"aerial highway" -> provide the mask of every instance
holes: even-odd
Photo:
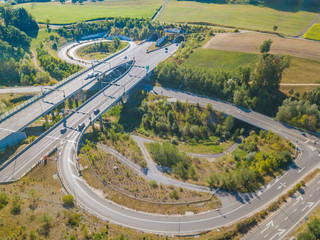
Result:
[[[13,133],[21,131],[29,125],[49,111],[55,108],[55,107],[80,90],[90,84],[96,79],[93,78],[85,80],[86,75],[87,77],[88,72],[84,72],[70,81],[60,86],[53,91],[50,91],[50,87],[48,88],[42,88],[43,92],[47,91],[49,92],[29,105],[16,112],[7,118],[0,122],[0,142]],[[140,46],[138,46],[134,43],[130,43],[129,48],[123,52],[107,61],[97,65],[93,70],[101,75],[107,73],[112,68],[117,66],[129,60],[124,59],[126,55],[132,59],[135,48],[139,49]]]
[[[197,103],[201,105],[212,104],[214,110],[220,111],[260,128],[276,132],[297,145],[301,152],[298,158],[291,164],[286,172],[255,192],[244,194],[221,191],[217,191],[216,195],[221,201],[223,205],[220,209],[193,215],[179,215],[171,216],[150,214],[136,211],[115,204],[96,193],[79,175],[76,159],[78,144],[85,129],[79,130],[78,125],[85,122],[86,128],[90,123],[89,115],[96,118],[93,113],[93,109],[100,109],[101,113],[108,109],[128,91],[141,81],[146,74],[145,66],[149,65],[151,70],[160,62],[176,51],[176,45],[170,45],[167,53],[162,49],[148,53],[144,52],[148,47],[148,42],[141,45],[135,53],[136,60],[132,68],[114,84],[106,87],[77,109],[77,113],[70,114],[66,119],[67,132],[62,135],[60,131],[65,123],[60,122],[38,141],[20,155],[5,168],[0,171],[0,181],[5,182],[17,180],[48,152],[57,145],[59,158],[58,165],[58,172],[65,189],[75,196],[77,204],[89,212],[103,219],[125,226],[145,231],[166,234],[187,234],[210,230],[231,224],[264,208],[291,187],[319,164],[318,146],[314,144],[315,137],[308,134],[302,135],[300,130],[276,121],[271,118],[258,113],[217,99],[209,98],[186,92],[156,87],[143,86],[154,94],[160,94],[174,99],[187,100],[191,103]],[[311,195],[304,198],[305,203],[301,202],[301,208],[309,207],[313,199]],[[286,228],[280,235],[283,236],[290,230]]]

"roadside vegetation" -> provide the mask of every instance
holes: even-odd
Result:
[[[84,59],[90,60],[94,58],[98,60],[106,57],[109,55],[122,49],[128,45],[128,43],[122,42],[121,43],[118,37],[114,38],[112,42],[105,42],[95,43],[84,47],[79,49],[76,53],[79,56]]]

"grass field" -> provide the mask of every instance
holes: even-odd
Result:
[[[193,1],[182,1],[170,0],[159,16],[158,20],[166,22],[197,22],[214,24],[244,28],[272,32],[274,24],[279,27],[277,32],[288,35],[292,35],[294,36],[298,35],[309,26],[312,21],[316,18],[317,14],[315,13],[301,11],[295,12],[285,11],[281,11],[270,8],[250,5],[215,4],[211,3],[204,3]]]
[[[222,69],[228,71],[242,67],[247,66],[254,67],[255,63],[259,58],[258,54],[225,51],[209,49],[198,49],[186,60],[184,64],[191,65],[195,65],[199,66],[206,67],[216,70],[220,70]],[[286,84],[310,84],[319,83],[320,79],[320,61],[311,60],[297,57],[292,57],[291,61],[290,68],[285,70],[283,76],[281,83]],[[303,93],[304,91],[309,92],[313,90],[317,86],[281,86],[281,90],[287,93],[292,87],[295,92]]]
[[[196,65],[211,68],[218,69],[222,69],[228,71],[235,69],[241,66],[246,66],[253,67],[255,63],[258,59],[258,55],[250,53],[232,52],[223,51],[219,50],[207,49],[198,49],[192,54],[190,56],[184,64],[191,65]]]
[[[165,0],[124,0],[120,1],[110,0],[106,0],[102,2],[87,2],[81,5],[69,3],[63,4],[57,2],[35,3],[20,4],[15,7],[24,7],[34,16],[37,21],[42,23],[49,19],[51,24],[65,24],[94,19],[115,17],[150,18],[154,15],[163,3]]]
[[[304,35],[303,37],[307,39],[315,40],[320,41],[320,23],[315,23]]]

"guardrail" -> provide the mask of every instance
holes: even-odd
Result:
[[[59,82],[52,87],[52,89],[47,92],[43,92],[36,95],[30,99],[15,107],[0,116],[0,123],[2,122],[14,114],[18,112],[36,101],[42,97],[52,92],[58,88],[69,82],[79,76],[88,71],[92,68],[90,67],[86,67],[88,68],[83,69],[63,80]],[[108,56],[101,61],[94,65],[94,67],[96,67],[110,59],[120,54],[126,50],[130,47],[129,43],[128,46],[117,52]]]

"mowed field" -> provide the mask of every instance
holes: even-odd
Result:
[[[113,0],[105,0],[101,2],[86,2],[83,4],[73,4],[69,2],[64,4],[59,3],[61,2],[29,3],[16,5],[15,7],[24,7],[33,15],[38,22],[43,23],[49,18],[51,24],[66,24],[95,19],[115,17],[150,18],[154,15],[164,2],[164,0],[123,0],[119,1]]]
[[[278,36],[260,33],[246,32],[248,33],[230,33],[218,34],[206,43],[203,48],[220,50],[242,52],[259,53],[260,49],[260,45],[267,39],[271,39],[273,43],[271,47],[271,53],[276,54],[288,54],[297,57],[320,61],[320,43],[316,42],[308,41],[301,39],[294,39],[278,37]]]
[[[253,69],[260,56],[259,51],[256,53],[252,53],[240,52],[240,50],[236,51],[232,51],[209,49],[207,48],[210,41],[202,49],[198,49],[188,57],[184,64],[188,65],[206,67],[217,71],[221,70],[230,71],[235,70],[240,67],[250,66]],[[318,86],[320,86],[320,61],[292,56],[291,63],[289,68],[285,70],[282,78],[280,90],[287,93],[292,88],[296,92],[304,93],[304,91],[309,92]],[[305,41],[307,45],[310,42]],[[243,52],[246,49],[241,49]],[[295,85],[297,84],[304,84],[302,85]]]
[[[202,3],[204,2],[188,1],[182,1],[170,0],[161,13],[158,20],[165,22],[190,22],[205,23],[236,27],[257,30],[272,32],[274,24],[278,26],[277,32],[288,35],[297,36],[301,34],[303,30],[307,29],[312,22],[319,15],[316,13],[301,11],[294,12],[288,11],[280,11],[275,9],[264,7],[249,5]]]

